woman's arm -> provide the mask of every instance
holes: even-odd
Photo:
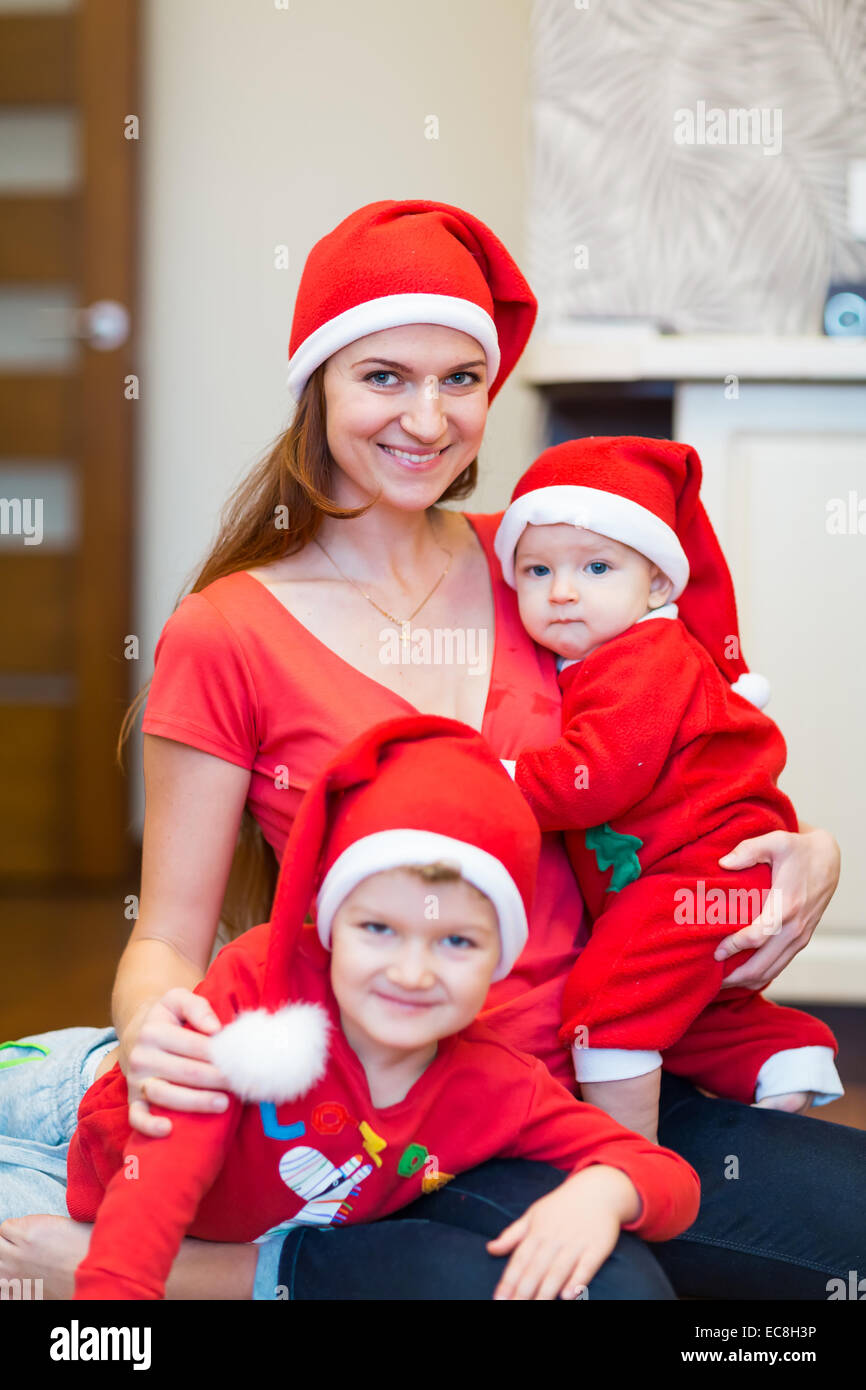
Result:
[[[225,1098],[214,1096],[214,1089],[224,1083],[217,1068],[207,1061],[207,1037],[182,1026],[185,1020],[207,1033],[220,1026],[207,1001],[190,993],[205,974],[212,950],[250,778],[250,771],[171,739],[145,734],[144,763],[146,799],[139,917],[119,964],[112,995],[112,1017],[120,1040],[119,1061],[129,1084],[131,1125],[153,1136],[170,1132],[170,1122],[150,1116],[140,1088],[147,1079],[149,1100],[166,1108],[203,1111],[224,1107]]]
[[[776,831],[742,841],[718,862],[723,868],[740,869],[764,862],[771,866],[773,889],[777,890],[781,913],[776,910],[775,895],[769,895],[763,910],[752,924],[724,938],[716,949],[715,959],[724,959],[742,950],[759,948],[746,963],[725,978],[722,987],[742,986],[757,989],[765,987],[809,941],[838,884],[840,865],[839,845],[829,832],[799,822],[799,833]]]

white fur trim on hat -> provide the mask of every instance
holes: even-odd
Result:
[[[454,863],[463,877],[490,898],[497,913],[501,945],[499,962],[492,978],[497,981],[507,975],[525,946],[528,934],[528,926],[522,898],[513,879],[499,859],[474,844],[434,832],[415,828],[394,828],[359,838],[339,856],[325,876],[317,897],[316,920],[319,937],[323,945],[329,950],[331,926],[337,910],[349,893],[364,879],[376,873],[391,869],[443,860]]]
[[[325,1010],[316,1003],[300,1002],[285,1005],[274,1013],[262,1008],[241,1013],[210,1038],[210,1057],[229,1082],[233,1092],[245,1102],[272,1102],[276,1104],[292,1101],[303,1095],[322,1079],[327,1065],[329,1020]]]
[[[759,673],[751,672],[742,673],[732,685],[732,689],[759,709],[763,709],[770,699],[771,689],[768,679]]]
[[[432,323],[464,332],[479,341],[487,359],[488,386],[492,385],[498,372],[501,360],[496,327],[493,319],[480,305],[460,297],[426,293],[406,293],[379,297],[354,306],[322,324],[301,343],[289,362],[287,385],[295,400],[299,399],[304,386],[315,369],[335,353],[358,339],[385,329],[417,323]]]
[[[518,542],[527,525],[569,523],[630,546],[655,564],[673,583],[672,599],[679,597],[688,582],[689,572],[688,560],[675,532],[655,514],[632,500],[600,489],[568,485],[557,485],[533,490],[519,497],[506,510],[495,537],[494,546],[506,582],[515,589],[514,557]]]

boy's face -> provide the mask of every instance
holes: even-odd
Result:
[[[331,934],[331,982],[350,1044],[360,1037],[392,1049],[413,1051],[467,1027],[483,1006],[501,951],[496,913],[489,899],[464,880],[428,881],[401,868],[369,875],[343,900],[334,917]]]
[[[526,526],[515,552],[515,577],[520,616],[526,630],[535,641],[568,659],[581,659],[602,643],[620,634],[651,610],[666,604],[673,586],[657,567],[631,547],[567,523]]]

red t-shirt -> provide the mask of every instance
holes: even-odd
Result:
[[[357,670],[315,637],[258,579],[243,571],[218,579],[199,592],[186,596],[165,624],[155,651],[155,670],[142,727],[144,732],[175,739],[252,771],[247,806],[280,860],[301,797],[334,754],[365,730],[386,719],[419,711],[401,696]],[[582,901],[560,834],[545,834],[527,945],[510,976],[492,986],[482,1017],[515,1047],[541,1058],[565,1084],[574,1084],[568,1054],[556,1043],[564,981],[585,939]],[[499,758],[516,759],[523,747],[551,744],[561,733],[561,699],[553,653],[535,645],[521,624],[515,594],[505,583],[492,546],[501,515],[466,515],[488,558],[495,608],[495,637],[489,688],[481,732]]]
[[[84,1097],[68,1157],[68,1207],[73,1219],[95,1222],[87,1256],[76,1273],[77,1299],[159,1299],[183,1236],[246,1243],[279,1226],[308,1225],[323,1228],[374,1220],[409,1204],[464,1171],[495,1157],[522,1157],[576,1172],[597,1162],[614,1166],[630,1176],[642,1201],[639,1215],[623,1228],[650,1240],[672,1239],[696,1219],[701,1194],[697,1174],[683,1158],[624,1128],[603,1112],[572,1097],[537,1059],[520,1054],[480,1022],[441,1041],[435,1058],[400,1102],[378,1109],[373,1106],[364,1069],[339,1028],[339,1011],[329,983],[329,956],[308,925],[293,959],[289,997],[322,1003],[331,1020],[328,1065],[323,1079],[299,1101],[278,1106],[245,1105],[234,1095],[223,1115],[171,1113],[172,1134],[154,1140],[129,1130],[127,1086],[118,1066],[95,1082]],[[260,1005],[268,943],[268,925],[263,923],[223,949],[196,990],[210,1001],[221,1023]]]

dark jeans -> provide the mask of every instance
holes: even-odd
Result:
[[[663,1072],[658,1140],[687,1158],[702,1179],[700,1217],[684,1235],[668,1242],[649,1244],[626,1232],[589,1286],[589,1300],[668,1300],[677,1296],[726,1299],[826,1300],[828,1279],[866,1270],[866,1132],[801,1116],[793,1116],[702,1096],[690,1083]],[[489,1300],[507,1260],[487,1254],[484,1243],[564,1179],[561,1170],[521,1160],[494,1160],[458,1176],[445,1187],[379,1222],[334,1230],[297,1229],[286,1236],[278,1279],[293,1300]]]

